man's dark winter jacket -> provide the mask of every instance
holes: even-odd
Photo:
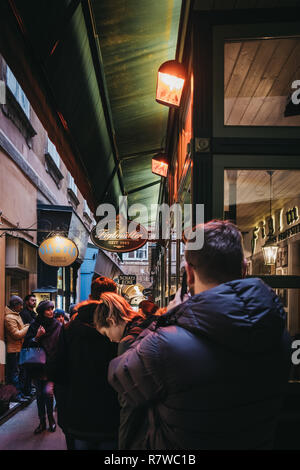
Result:
[[[24,324],[31,324],[35,320],[37,315],[36,314],[33,310],[31,310],[26,307],[24,307],[20,313],[20,315]]]
[[[57,394],[58,421],[63,430],[82,439],[87,440],[115,439],[117,441],[119,421],[119,406],[117,394],[109,384],[107,378],[109,362],[117,355],[117,344],[110,343],[110,341],[99,333],[79,315],[62,329],[60,337],[56,356],[52,362],[48,364],[47,373],[54,382]]]
[[[136,407],[147,405],[150,423],[144,448],[155,449],[263,449],[272,447],[276,425],[288,379],[290,364],[290,338],[285,329],[285,312],[275,292],[260,280],[252,278],[228,282],[194,296],[182,304],[174,308],[143,332],[125,353],[111,362],[109,370],[109,381],[128,403]]]

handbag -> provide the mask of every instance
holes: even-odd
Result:
[[[34,364],[45,364],[46,362],[46,354],[43,348],[39,347],[33,347],[35,348],[30,347],[32,348],[25,348],[21,349],[19,357],[19,365]]]

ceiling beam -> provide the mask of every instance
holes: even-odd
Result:
[[[81,2],[81,0],[72,0],[67,7],[60,21],[59,20],[57,26],[54,30],[49,43],[49,48],[47,52],[47,58],[50,54],[51,57],[54,54],[55,50],[64,37],[67,31],[67,27],[74,14]]]
[[[158,184],[160,184],[161,180],[160,180],[153,182],[136,188],[127,192],[128,196],[129,195],[136,192],[141,191],[148,188]]]
[[[159,152],[163,151],[163,149],[161,148],[155,148],[157,149],[146,150],[148,151],[143,151],[122,156],[120,158],[122,162],[126,160],[128,160],[143,156],[147,156],[148,155],[150,156]]]
[[[97,79],[105,118],[115,164],[115,168],[117,173],[122,194],[125,195],[124,181],[115,138],[115,132],[113,124],[112,112],[111,110],[109,96],[107,88],[103,63],[101,53],[98,35],[92,9],[91,0],[82,0],[82,8],[86,25],[95,72]]]

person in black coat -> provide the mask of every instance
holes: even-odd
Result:
[[[135,408],[147,407],[149,423],[143,445],[147,449],[269,449],[273,447],[276,428],[289,376],[291,350],[290,338],[285,328],[286,315],[283,306],[273,290],[258,278],[243,279],[244,263],[241,232],[229,221],[212,221],[196,229],[204,232],[204,244],[202,249],[192,251],[188,242],[185,253],[187,277],[191,297],[165,314],[143,331],[129,349],[110,363],[109,372],[109,382],[128,404]]]
[[[118,355],[123,354],[134,342],[142,332],[145,329],[161,315],[165,310],[152,305],[146,304],[147,310],[147,316],[142,308],[137,312],[133,310],[127,301],[121,296],[115,293],[109,292],[101,294],[99,307],[95,310],[94,321],[97,330],[112,341],[118,343]],[[120,413],[120,421],[118,443],[118,450],[124,450],[137,449],[141,448],[144,434],[147,429],[146,425],[147,419],[147,410],[144,406],[136,409],[126,403],[122,396],[118,396],[121,408]]]
[[[117,448],[117,436],[119,421],[119,407],[117,394],[109,384],[107,380],[108,367],[109,363],[117,354],[117,345],[111,343],[96,330],[93,322],[94,312],[99,302],[90,300],[78,305],[78,313],[68,324],[63,327],[59,340],[57,353],[47,368],[48,373],[55,383],[55,390],[58,386],[57,407],[59,423],[66,435],[68,449],[81,450],[89,450],[112,449]]]
[[[42,432],[46,429],[46,411],[48,417],[49,427],[49,431],[54,432],[56,428],[56,425],[53,414],[53,382],[48,378],[46,369],[48,361],[51,361],[56,351],[61,325],[53,316],[54,304],[52,301],[46,300],[40,302],[36,310],[38,315],[34,322],[30,326],[24,339],[23,348],[36,347],[41,347],[45,350],[46,356],[46,365],[27,365],[28,373],[34,380],[36,388],[38,413],[40,421],[39,425],[33,433],[38,434]]]

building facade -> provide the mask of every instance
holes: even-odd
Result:
[[[277,2],[274,8],[266,2],[260,2],[255,7],[248,1],[234,5],[231,1],[217,2],[195,2],[191,10],[187,26],[180,31],[176,58],[184,64],[187,74],[182,104],[179,110],[170,109],[166,150],[169,157],[169,173],[161,193],[161,202],[184,204],[192,203],[194,208],[191,224],[195,223],[195,204],[204,204],[204,221],[216,218],[233,220],[242,231],[249,276],[260,276],[281,295],[287,312],[287,324],[292,337],[299,332],[300,310],[299,243],[298,194],[300,172],[299,145],[300,106],[299,102],[299,26],[296,2]],[[166,305],[170,299],[169,285],[179,287],[181,280],[184,248],[180,240],[157,244],[153,250],[152,276],[156,283],[156,296],[161,305]],[[262,249],[267,241],[276,245],[277,255],[273,264],[266,264]],[[173,242],[176,246],[176,273],[172,281],[171,263]]]
[[[3,347],[4,341],[4,308],[12,294],[23,298],[29,293],[34,292],[39,300],[52,297],[58,307],[68,309],[69,304],[79,299],[80,283],[80,266],[84,258],[90,230],[93,223],[93,217],[86,202],[76,186],[74,180],[51,141],[11,70],[2,57],[0,57],[0,80],[5,83],[5,100],[0,106],[0,251],[0,339]],[[79,253],[78,259],[72,266],[64,268],[54,268],[43,263],[38,256],[38,245],[49,235],[57,232],[65,234],[76,243]],[[0,381],[4,377],[3,356]],[[6,349],[1,346],[1,351]]]

